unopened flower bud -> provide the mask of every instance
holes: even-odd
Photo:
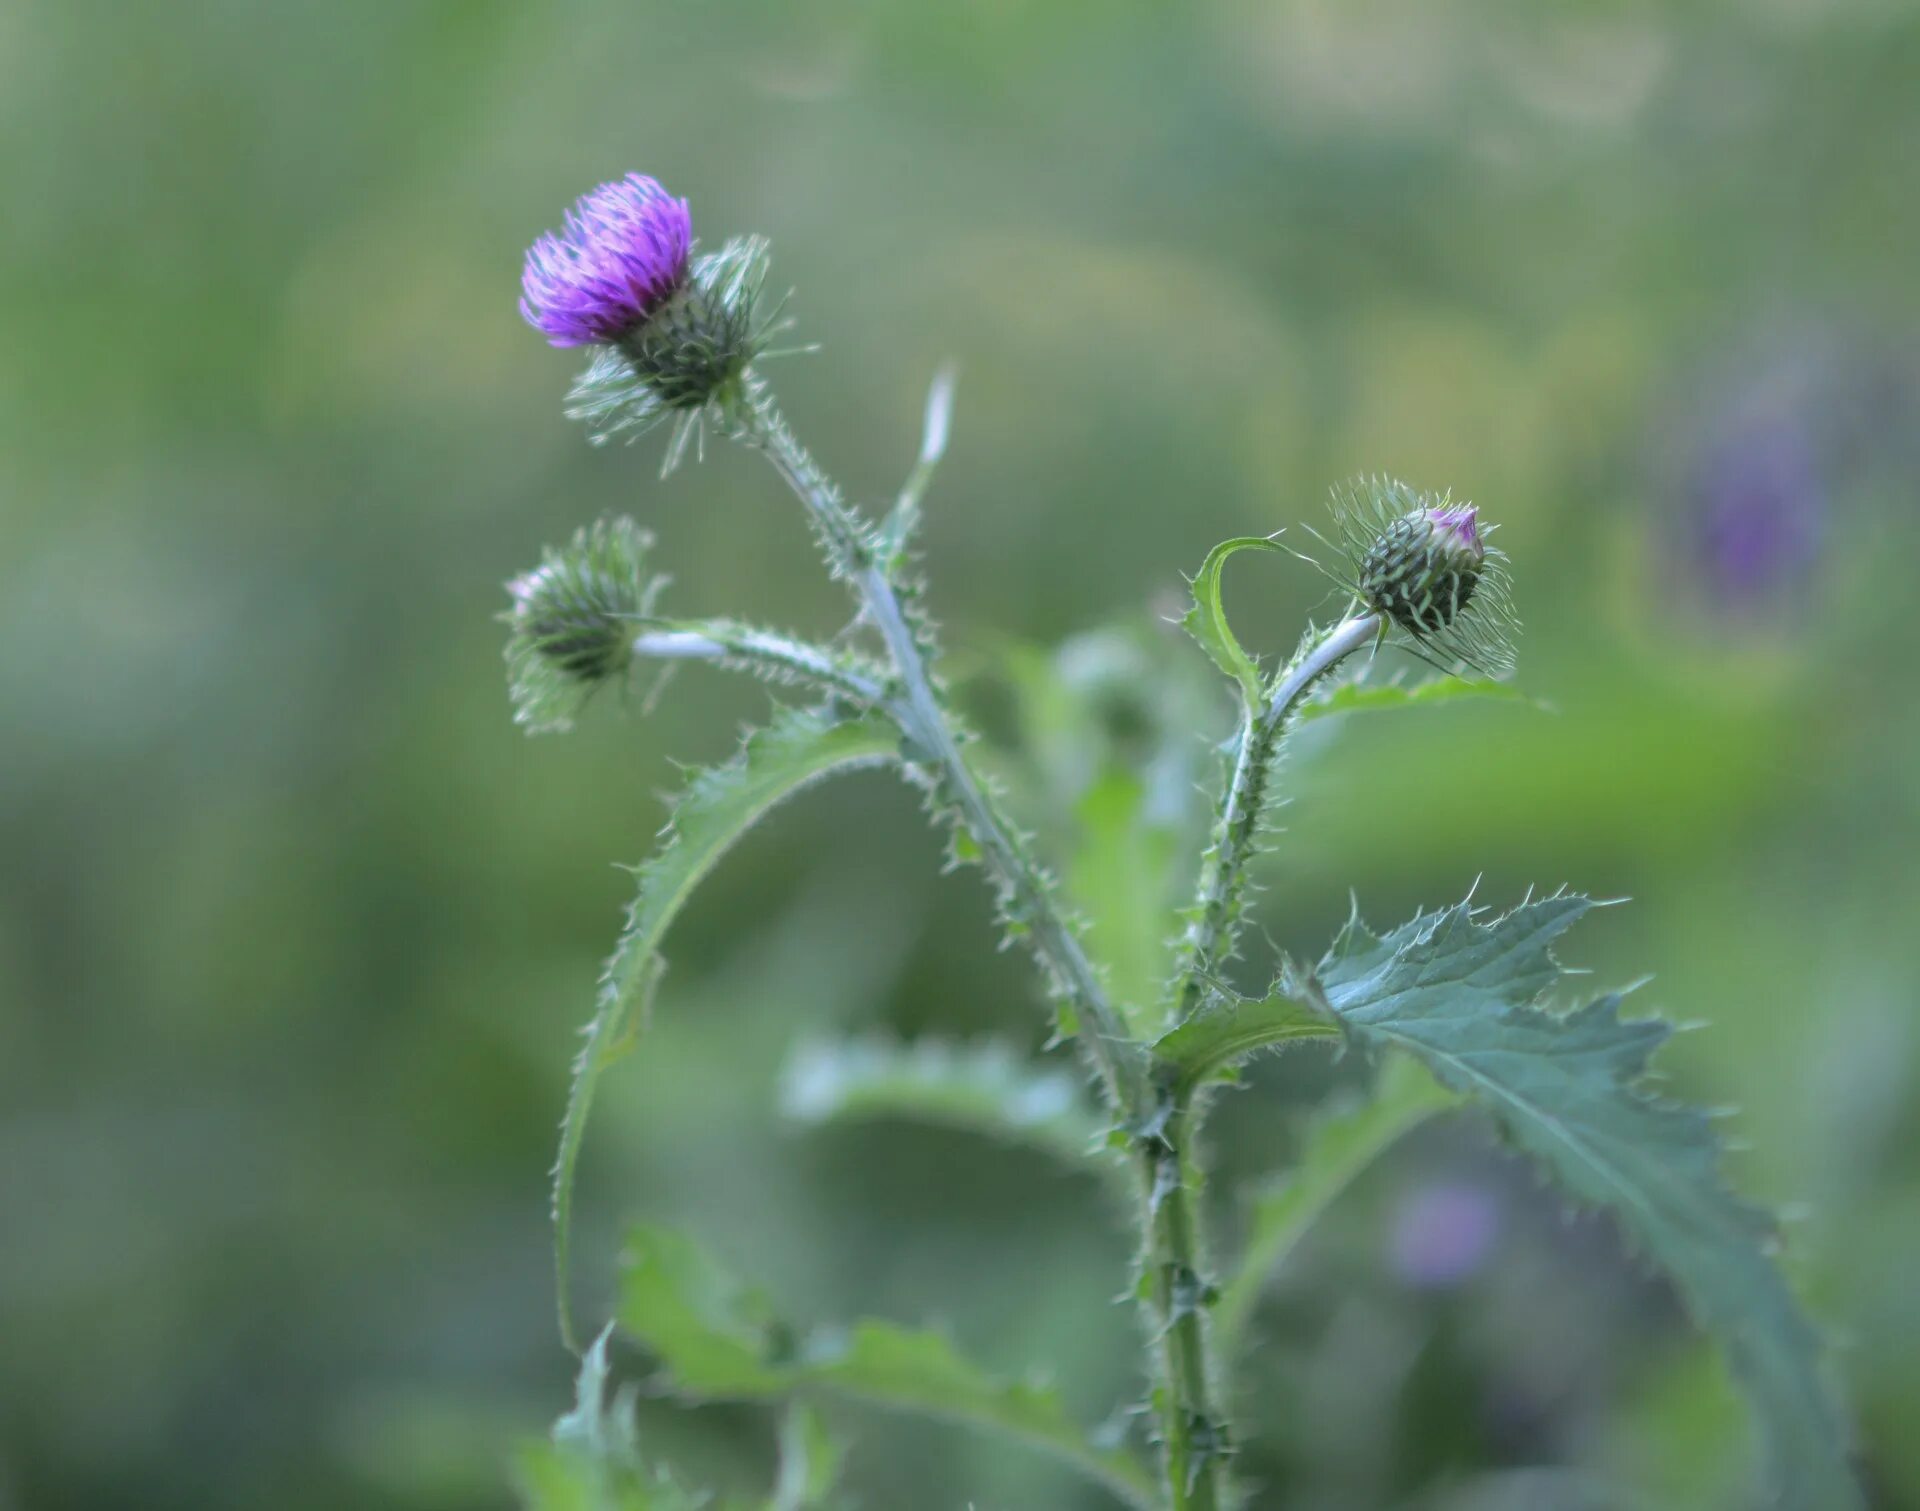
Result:
[[[1388,524],[1360,561],[1359,580],[1362,595],[1373,608],[1413,634],[1434,634],[1448,627],[1470,603],[1478,586],[1486,557],[1473,506],[1442,506],[1419,509]]]
[[[565,729],[584,700],[598,687],[623,675],[632,661],[636,622],[647,614],[660,582],[645,575],[645,557],[652,538],[626,518],[617,518],[580,530],[564,550],[548,552],[539,566],[507,583],[514,603],[504,617],[511,628],[506,654],[516,720],[536,731]]]
[[[1484,676],[1505,676],[1514,668],[1513,636],[1519,625],[1511,607],[1506,557],[1486,541],[1493,527],[1484,526],[1475,507],[1435,497],[1388,478],[1370,478],[1344,485],[1335,492],[1335,516],[1347,569],[1335,575],[1363,605],[1406,639],[1408,648],[1446,670],[1472,669]]]

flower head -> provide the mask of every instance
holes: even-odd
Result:
[[[1508,600],[1505,556],[1485,541],[1492,528],[1482,525],[1476,507],[1429,496],[1392,479],[1376,478],[1353,482],[1336,493],[1335,511],[1349,574],[1338,578],[1370,611],[1379,615],[1414,648],[1451,670],[1463,666],[1491,676],[1505,675],[1513,666],[1511,632],[1517,625]]]
[[[693,242],[690,214],[686,201],[673,198],[652,178],[632,172],[621,180],[601,185],[580,198],[565,217],[562,232],[543,234],[529,249],[523,271],[520,313],[557,347],[613,343],[634,333],[685,284]]]
[[[627,518],[615,518],[578,531],[564,550],[546,552],[540,565],[506,584],[513,604],[503,617],[511,629],[506,652],[516,720],[534,732],[566,729],[580,706],[596,689],[624,673],[632,661],[636,622],[646,616],[662,580],[646,575],[645,560],[652,538]]]

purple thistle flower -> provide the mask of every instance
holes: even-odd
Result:
[[[1771,422],[1764,418],[1739,428],[1732,427],[1699,457],[1689,485],[1691,551],[1701,577],[1722,608],[1753,611],[1787,601],[1812,573],[1824,538],[1828,498],[1819,449],[1809,429],[1796,415]]]
[[[613,343],[637,328],[683,285],[687,275],[692,237],[690,213],[686,201],[672,198],[653,178],[633,173],[584,194],[566,215],[562,232],[543,234],[528,251],[523,272],[520,314],[558,347]]]

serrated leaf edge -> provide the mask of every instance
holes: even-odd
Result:
[[[898,731],[878,715],[839,721],[817,711],[781,708],[766,727],[750,732],[730,762],[694,771],[662,831],[654,856],[633,870],[638,884],[615,949],[602,972],[596,1010],[584,1031],[586,1041],[576,1059],[552,1179],[557,1304],[561,1335],[569,1349],[578,1352],[570,1294],[571,1227],[575,1173],[598,1079],[644,1016],[644,1008],[661,969],[659,944],[688,897],[730,847],[774,806],[835,771],[882,762],[898,754]],[[750,794],[738,812],[728,816],[727,803]]]

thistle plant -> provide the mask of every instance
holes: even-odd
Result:
[[[1596,902],[1563,889],[1494,913],[1469,898],[1377,932],[1356,912],[1317,961],[1289,960],[1251,983],[1240,947],[1252,916],[1251,869],[1270,842],[1288,736],[1307,720],[1510,692],[1515,630],[1507,561],[1477,508],[1382,478],[1344,485],[1315,564],[1340,586],[1344,607],[1272,669],[1239,642],[1222,605],[1222,571],[1236,554],[1288,552],[1275,536],[1226,540],[1201,561],[1183,622],[1236,699],[1189,904],[1109,930],[1061,885],[1039,839],[1022,829],[940,669],[940,640],[924,609],[914,541],[924,496],[946,446],[952,383],[935,381],[917,466],[883,518],[856,510],[784,422],[763,368],[782,318],[766,301],[767,244],[748,237],[698,255],[687,205],[637,174],[595,190],[527,255],[522,312],[553,344],[593,349],[570,406],[598,440],[669,426],[668,469],[708,432],[761,453],[809,520],[824,566],[853,599],[853,628],[827,645],[736,619],[683,619],[664,612],[648,536],[626,519],[593,523],[510,585],[507,658],[516,717],[531,730],[564,728],[594,693],[653,663],[691,661],[766,678],[784,699],[725,765],[694,772],[649,860],[603,976],[563,1122],[553,1190],[561,1334],[578,1347],[569,1276],[574,1174],[601,1075],[641,1030],[670,926],[698,882],[768,810],[812,783],[858,767],[892,767],[919,790],[954,859],[985,875],[1004,934],[1032,956],[1057,1043],[1072,1042],[1084,1079],[995,1045],[816,1043],[798,1049],[784,1099],[798,1119],[916,1116],[1030,1142],[1125,1187],[1138,1229],[1133,1287],[1144,1360],[1123,1432],[1085,1432],[1047,1388],[997,1379],[966,1361],[943,1336],[870,1320],[808,1334],[776,1320],[687,1236],[648,1226],[630,1234],[616,1313],[582,1358],[579,1401],[522,1476],[534,1506],[676,1507],[703,1504],[635,1441],[628,1394],[608,1390],[610,1331],[640,1346],[684,1399],[782,1402],[780,1474],[765,1504],[783,1511],[839,1505],[830,1405],[853,1398],[1012,1435],[1080,1469],[1121,1504],[1154,1511],[1216,1511],[1253,1493],[1235,1474],[1237,1381],[1261,1289],[1315,1218],[1384,1149],[1453,1108],[1474,1106],[1575,1205],[1602,1209],[1720,1347],[1751,1405],[1770,1503],[1818,1511],[1860,1504],[1819,1339],[1775,1264],[1770,1220],[1727,1189],[1710,1119],[1649,1089],[1649,1060],[1671,1031],[1655,1016],[1624,1016],[1621,993],[1576,1000],[1553,948]],[[1282,1050],[1360,1059],[1368,1098],[1318,1121],[1284,1182],[1256,1196],[1237,1252],[1210,1243],[1206,1115],[1252,1057]],[[1375,658],[1406,652],[1432,674],[1423,682],[1359,680]]]

